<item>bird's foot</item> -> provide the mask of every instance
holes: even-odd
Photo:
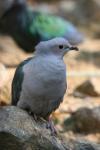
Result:
[[[35,121],[38,121],[39,117],[35,114],[29,110],[27,108],[26,110],[29,114],[29,115],[33,117]]]
[[[31,112],[30,113],[30,114],[34,119],[36,122],[41,118],[35,114]]]
[[[47,124],[46,128],[51,130],[51,135],[55,135],[53,136],[57,135],[57,132],[54,126],[54,124],[52,120],[50,119],[52,118],[49,118]]]
[[[32,114],[33,117],[35,121],[38,121],[39,118],[38,117],[36,114]]]

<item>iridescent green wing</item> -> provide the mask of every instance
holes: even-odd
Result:
[[[31,23],[30,27],[29,28],[29,32],[34,35],[35,35],[37,32],[39,36],[43,39],[48,39],[52,38],[56,36],[64,36],[64,35],[67,31],[68,27],[69,29],[70,23],[66,21],[65,20],[58,17],[46,14],[40,14],[42,13],[38,14],[35,18]]]

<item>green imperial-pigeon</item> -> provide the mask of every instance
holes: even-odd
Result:
[[[78,48],[74,46],[71,46],[67,40],[63,38],[59,37],[46,41],[40,42],[35,48],[36,50],[33,57],[30,58],[21,63],[16,70],[12,84],[12,105],[16,105],[21,108],[28,111],[29,112],[34,116],[40,117],[48,121],[49,126],[52,132],[56,131],[55,130],[52,126],[52,122],[50,125],[50,120],[49,118],[51,113],[57,109],[62,101],[67,88],[66,77],[66,67],[63,60],[63,56],[68,52],[71,50],[78,50]]]
[[[40,12],[33,11],[27,6],[25,2],[21,3],[23,2],[20,0],[17,2],[13,3],[12,7],[6,11],[3,15],[0,20],[0,32],[7,34],[12,36],[19,46],[28,52],[33,52],[34,50],[34,48],[38,42],[43,41],[49,40],[56,37],[63,37],[67,39],[72,45],[76,45],[83,41],[83,35],[78,31],[74,25],[73,25],[68,21],[63,19],[63,18],[56,16]]]

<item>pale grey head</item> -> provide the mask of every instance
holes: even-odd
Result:
[[[67,52],[71,50],[75,50],[78,51],[78,48],[74,46],[71,45],[65,38],[61,37],[57,37],[50,40],[46,41],[44,41],[40,42],[35,48],[36,49],[36,53],[47,54],[53,54],[59,56],[64,56]]]

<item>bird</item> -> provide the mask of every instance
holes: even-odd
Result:
[[[41,41],[46,41],[56,37],[62,37],[66,38],[69,42],[70,44],[75,45],[76,45],[82,42],[84,38],[83,34],[79,32],[75,26],[70,22],[61,17],[43,12],[33,10],[28,6],[27,5],[24,0],[24,2],[20,2],[21,0],[14,2],[13,4],[3,15],[0,19],[0,32],[4,34],[7,34],[13,37],[13,38],[20,47],[27,52],[32,52],[35,50],[35,46]]]
[[[34,116],[40,117],[47,121],[48,126],[51,131],[51,133],[55,133],[55,129],[51,122],[52,122],[51,119],[50,115],[57,109],[62,101],[67,88],[66,73],[66,66],[64,62],[63,57],[65,54],[71,50],[78,50],[78,48],[74,46],[72,46],[65,38],[59,37],[57,37],[50,40],[44,41],[39,42],[36,46],[35,49],[34,56],[31,57],[22,62],[17,68],[12,82],[12,105],[16,106],[27,111],[27,112],[31,112],[32,116],[35,118]]]

